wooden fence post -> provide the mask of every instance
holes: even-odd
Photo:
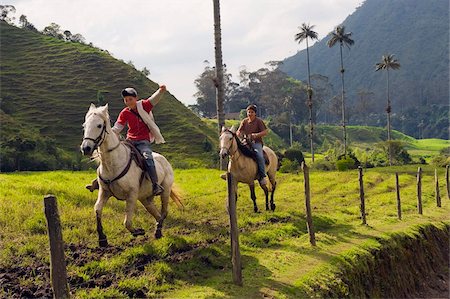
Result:
[[[233,282],[237,285],[242,286],[242,279],[241,260],[239,244],[239,240],[237,220],[236,205],[236,192],[235,185],[233,182],[233,178],[232,174],[228,172],[227,174],[228,192],[228,209],[230,221],[230,230],[232,262],[233,271],[232,272]]]
[[[449,173],[449,165],[446,165],[446,175],[445,173],[446,184],[447,198],[450,199],[450,190]]]
[[[435,193],[436,203],[437,207],[441,207],[441,200],[439,188],[439,183],[437,169],[435,169]]]
[[[51,279],[54,298],[69,298],[69,290],[67,278],[66,264],[64,254],[64,245],[62,237],[62,232],[57,204],[55,196],[49,194],[44,197],[45,216],[47,220],[48,232],[50,243],[50,251],[51,259],[50,263],[51,275]]]
[[[309,174],[309,170],[305,162],[303,160],[302,164],[302,168],[304,175],[305,198],[306,216],[307,223],[307,227],[310,239],[310,242],[312,246],[316,246],[315,234],[313,224],[311,209],[310,200],[310,193]]]
[[[422,171],[421,167],[418,167],[417,178],[417,196],[418,204],[417,202],[418,212],[419,214],[423,214],[422,203],[422,186],[421,181],[422,175]]]
[[[363,181],[363,170],[361,166],[358,166],[359,176],[359,180],[360,198],[360,210],[361,214],[362,224],[366,225],[367,223],[366,221],[365,204],[364,186]]]
[[[396,181],[396,191],[397,203],[397,207],[398,219],[401,220],[402,218],[401,204],[400,191],[399,181],[398,172],[395,173]]]

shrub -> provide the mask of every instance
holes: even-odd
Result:
[[[284,154],[284,158],[288,159],[291,161],[295,161],[299,164],[297,165],[301,165],[302,162],[304,162],[304,157],[301,150],[298,148],[290,148],[286,150]]]
[[[312,164],[312,168],[319,170],[323,170],[328,171],[334,170],[336,169],[336,165],[333,162],[325,160],[321,160],[317,161]]]
[[[347,158],[344,158],[336,161],[336,166],[337,170],[342,171],[344,171],[350,169],[354,169],[356,164],[355,161],[355,160],[348,156]]]
[[[293,173],[298,172],[298,171],[300,168],[300,166],[297,161],[293,161],[286,158],[283,158],[281,162],[281,166],[279,170],[280,172],[285,173]]]

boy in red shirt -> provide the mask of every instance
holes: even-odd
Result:
[[[145,159],[148,173],[153,185],[153,195],[160,195],[164,190],[163,187],[159,185],[151,148],[151,142],[157,137],[157,142],[165,142],[158,130],[157,132],[150,130],[143,118],[140,115],[138,111],[138,102],[137,93],[134,88],[125,88],[121,93],[126,107],[120,113],[112,129],[114,133],[119,134],[125,126],[128,126],[127,139],[129,141],[135,146]],[[159,101],[166,90],[166,85],[161,85],[159,89],[150,97],[148,99],[142,100],[142,109],[148,114]],[[98,188],[98,183],[95,179],[91,185],[86,186],[91,192]]]

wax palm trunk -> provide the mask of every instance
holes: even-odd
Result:
[[[225,124],[224,115],[224,109],[223,105],[224,101],[224,94],[223,71],[222,53],[221,42],[221,33],[220,10],[220,0],[213,0],[214,12],[214,28],[215,50],[216,79],[214,80],[216,88],[216,103],[217,109],[218,129],[219,136],[222,128]],[[220,161],[220,165],[221,169],[224,169],[224,162],[221,157]]]

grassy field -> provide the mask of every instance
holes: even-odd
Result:
[[[153,238],[154,221],[139,204],[133,222],[147,231],[146,236],[133,238],[123,226],[124,203],[111,198],[104,210],[104,228],[111,246],[105,250],[98,249],[93,208],[96,196],[82,187],[94,177],[94,172],[48,172],[0,174],[0,268],[4,273],[0,297],[49,295],[49,248],[43,209],[43,196],[51,192],[57,197],[63,227],[70,288],[76,298],[135,297],[197,298],[250,298],[261,297],[294,298],[308,296],[308,281],[326,275],[337,258],[356,249],[376,247],[379,238],[395,232],[407,232],[418,224],[449,222],[450,202],[446,197],[444,180],[441,179],[442,208],[437,208],[434,197],[434,168],[424,165],[423,186],[424,214],[418,216],[416,205],[416,166],[368,169],[364,175],[368,226],[361,225],[359,214],[359,195],[357,171],[339,172],[311,171],[313,219],[316,232],[317,248],[310,247],[305,220],[303,174],[279,174],[276,197],[277,211],[254,214],[246,186],[239,187],[238,209],[244,288],[232,284],[225,181],[219,179],[220,171],[207,169],[176,170],[176,184],[184,199],[185,207],[182,211],[171,202],[168,220],[165,222],[164,237],[158,241]],[[395,192],[395,172],[399,172],[403,207],[403,221],[397,219]],[[259,209],[264,208],[262,191],[257,189]],[[439,174],[442,179],[444,169],[438,169]]]

